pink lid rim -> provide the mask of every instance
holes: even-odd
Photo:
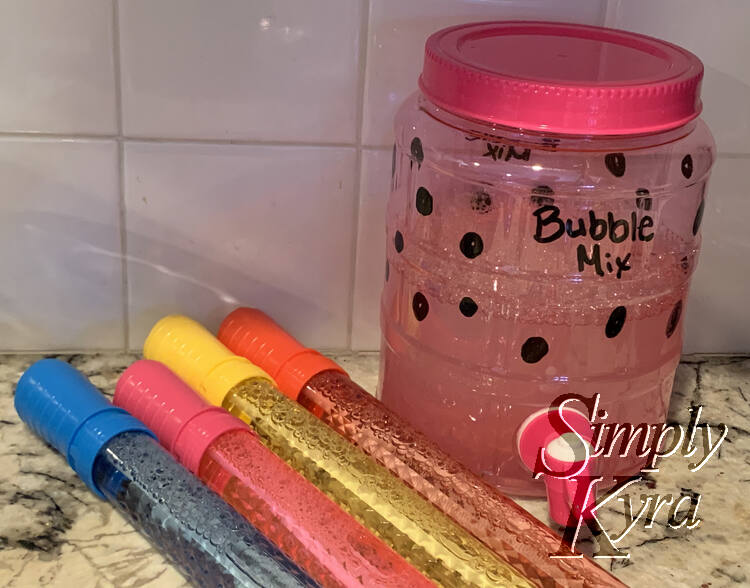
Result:
[[[703,75],[703,64],[694,54],[674,44],[641,34],[609,28],[567,23],[536,21],[494,21],[463,24],[439,30],[426,40],[423,71],[419,78],[419,87],[426,98],[440,108],[466,119],[536,132],[576,135],[624,135],[647,134],[678,128],[697,118],[701,112],[700,88]],[[682,61],[683,69],[673,76],[641,83],[610,83],[606,84],[562,83],[520,78],[490,71],[461,61],[459,51],[446,50],[442,42],[452,35],[452,40],[459,40],[462,33],[472,29],[478,31],[485,27],[539,27],[551,31],[574,31],[584,35],[609,36],[655,46]],[[608,112],[600,107],[609,101],[610,106],[619,102],[619,107]],[[579,109],[578,113],[566,112],[565,106],[572,104]],[[497,92],[488,98],[487,88]],[[516,104],[516,108],[506,107],[506,103]],[[499,101],[500,91],[504,99]]]

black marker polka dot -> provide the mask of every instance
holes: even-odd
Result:
[[[414,296],[412,302],[412,307],[415,318],[419,321],[421,321],[425,319],[429,311],[429,306],[428,302],[426,298],[421,292],[417,292]]]
[[[620,333],[624,325],[627,314],[627,309],[623,306],[617,306],[611,313],[605,328],[605,334],[607,338],[614,338]]]
[[[672,311],[668,320],[666,327],[666,337],[669,338],[673,335],[679,323],[683,305],[681,300],[675,306]]]
[[[385,269],[385,281],[387,282],[389,279],[390,269],[388,260],[386,260]]]
[[[410,146],[411,156],[417,163],[420,167],[424,159],[424,156],[422,143],[419,137],[415,137],[412,141]]]
[[[610,153],[605,156],[605,164],[608,170],[616,177],[621,177],[625,174],[626,166],[626,161],[623,153]]]
[[[396,231],[394,238],[394,244],[395,248],[398,253],[402,252],[404,248],[404,241],[402,233],[400,231]]]
[[[688,180],[693,174],[693,163],[692,156],[689,154],[682,159],[681,166],[681,170],[684,177]]]
[[[483,190],[477,190],[472,197],[471,204],[472,210],[473,210],[481,214],[487,214],[491,210],[492,206],[492,199],[490,195]]]
[[[521,351],[521,356],[524,362],[531,364],[539,362],[549,351],[549,346],[545,339],[541,337],[531,337],[524,342]]]
[[[541,185],[532,189],[530,199],[532,203],[537,206],[551,205],[555,202],[553,197],[554,191],[548,185]]]
[[[636,191],[637,198],[636,199],[636,208],[647,211],[652,209],[652,199],[649,190],[641,188]]]
[[[459,309],[462,315],[466,317],[471,317],[478,311],[478,306],[472,298],[468,297],[463,297],[459,304]]]
[[[429,216],[433,210],[433,198],[429,191],[425,187],[421,187],[417,190],[416,197],[416,208],[419,213],[424,216]]]
[[[699,206],[696,212],[692,228],[692,232],[694,236],[697,235],[701,225],[704,212],[705,204],[705,199],[702,198]]]
[[[481,254],[483,250],[483,242],[480,236],[476,233],[472,232],[467,232],[462,238],[460,242],[460,249],[464,256],[471,259],[475,258]]]

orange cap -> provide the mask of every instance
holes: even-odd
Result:
[[[251,308],[238,308],[228,315],[221,324],[218,334],[219,340],[234,353],[244,357],[268,373],[276,382],[279,389],[287,396],[295,401],[309,379],[319,373],[332,370],[346,373],[339,365],[314,350],[303,346],[267,315],[259,310]]]

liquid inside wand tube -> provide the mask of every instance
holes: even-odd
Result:
[[[168,451],[263,533],[325,588],[385,587],[396,588],[428,588],[433,585],[413,567],[267,448],[245,424],[219,407],[210,406],[165,366],[155,361],[139,360],[122,373],[117,385],[113,402],[147,424]]]
[[[35,362],[23,375],[16,388],[15,405],[20,418],[41,437],[63,454],[76,472],[96,494],[112,503],[121,514],[158,549],[174,563],[186,577],[201,586],[293,588],[319,586],[259,532],[173,459],[156,441],[146,426],[120,408],[115,407],[79,372],[67,363],[52,358]]]
[[[545,586],[624,586],[621,582],[588,558],[567,559],[548,557],[560,550],[560,537],[515,503],[444,452],[425,436],[350,379],[339,365],[311,349],[306,348],[258,309],[240,308],[229,314],[220,327],[218,337],[231,351],[246,358],[268,372],[275,380],[283,393],[300,404],[381,464],[530,578],[536,579]]]
[[[296,403],[283,396],[264,372],[243,358],[235,356],[201,325],[184,316],[168,316],[157,323],[144,343],[144,356],[161,361],[212,404],[221,405],[244,421],[249,423],[267,446],[392,547],[429,578],[442,586],[530,586],[534,584],[455,523],[394,477],[390,473]]]

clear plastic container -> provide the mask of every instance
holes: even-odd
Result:
[[[701,63],[689,52],[647,37],[595,28],[541,23],[480,23],[441,31],[428,40],[421,89],[404,103],[397,115],[391,192],[387,207],[387,257],[381,319],[383,335],[380,392],[383,402],[433,438],[442,448],[507,493],[543,496],[545,488],[522,463],[516,450],[520,426],[531,415],[550,406],[560,394],[601,395],[600,407],[607,411],[606,423],[659,424],[665,419],[682,343],[682,325],[690,278],[697,261],[708,176],[715,157],[714,140],[698,116]],[[645,462],[632,449],[627,457],[597,458],[596,471],[607,475],[635,473]],[[536,51],[513,52],[532,43]],[[541,60],[538,55],[553,55],[561,59]],[[509,63],[506,55],[524,55]]]

